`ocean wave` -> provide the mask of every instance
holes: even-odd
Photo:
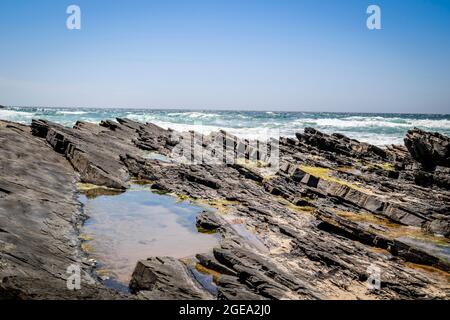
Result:
[[[167,113],[168,118],[169,117],[185,117],[193,119],[212,119],[221,117],[221,115],[219,114],[208,112],[203,112],[193,111],[191,112],[175,112]]]
[[[295,137],[295,134],[301,130],[290,127],[278,128],[258,127],[234,128],[210,125],[188,124],[176,123],[161,121],[153,121],[153,123],[165,129],[169,129],[170,128],[179,132],[195,131],[206,135],[221,130],[223,130],[242,139],[246,139],[257,140],[255,139],[266,140],[269,138],[290,137]],[[379,146],[382,146],[392,144],[403,144],[403,136],[377,134],[373,133],[349,132],[344,133],[351,138],[364,142]],[[336,132],[332,130],[322,130],[326,133],[330,134]]]
[[[444,119],[432,120],[434,119],[415,119],[374,117],[366,118],[368,117],[350,117],[348,118],[344,118],[338,119],[334,118],[321,118],[323,119],[308,118],[298,119],[292,122],[295,125],[307,125],[323,127],[329,127],[346,129],[351,128],[403,128],[401,129],[408,128],[419,127],[437,129],[450,129],[450,120]]]
[[[55,113],[65,115],[80,115],[87,114],[90,112],[84,111],[58,111]]]
[[[71,127],[78,120],[96,123],[106,119],[126,118],[143,123],[151,122],[166,128],[171,128],[178,131],[186,131],[193,130],[207,134],[222,129],[241,138],[254,139],[264,139],[268,136],[276,138],[280,136],[295,137],[295,133],[302,132],[305,127],[313,127],[328,134],[336,132],[344,134],[352,138],[380,146],[393,143],[402,144],[407,130],[416,127],[445,134],[450,134],[450,116],[436,115],[394,115],[376,114],[372,115],[358,114],[304,113],[262,112],[234,112],[182,111],[175,110],[169,111],[153,110],[97,109],[76,109],[70,110],[63,108],[32,108],[19,107],[15,108],[0,109],[0,119],[30,124],[32,118],[42,118]]]
[[[126,115],[125,118],[139,122],[144,123],[148,122],[152,122],[155,118],[155,116],[150,114],[144,114],[130,113]]]
[[[229,133],[243,139],[265,139],[269,137],[279,138],[280,131],[276,129],[264,128],[246,127],[248,128],[233,128],[213,125],[191,124],[176,123],[163,121],[153,121],[153,123],[165,129],[172,129],[181,132],[195,131],[206,135],[220,130],[224,130]]]
[[[15,121],[21,123],[26,123],[30,121],[30,119],[34,117],[35,113],[33,112],[18,111],[14,110],[4,109],[0,109],[0,119],[11,121]]]

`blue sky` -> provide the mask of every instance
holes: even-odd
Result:
[[[256,109],[267,110],[450,113],[450,0],[371,1],[359,0],[295,0],[160,1],[42,0],[1,0],[0,5],[0,105],[15,105],[69,107],[132,107],[222,109]],[[382,30],[371,31],[366,28],[366,10],[369,4],[378,4],[382,11]],[[66,27],[66,7],[72,4],[80,5],[82,14],[82,29],[69,31]]]

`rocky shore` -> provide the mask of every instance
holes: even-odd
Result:
[[[279,167],[275,170],[246,142],[221,131],[189,142],[189,148],[204,148],[216,141],[225,141],[221,155],[239,155],[234,163],[212,163],[211,158],[218,158],[218,154],[205,154],[201,162],[165,161],[145,157],[146,152],[155,152],[170,160],[176,150],[187,143],[174,131],[125,119],[97,124],[78,122],[71,129],[43,120],[33,120],[30,126],[0,120],[0,298],[31,299],[449,299],[450,292],[450,137],[414,129],[405,136],[405,145],[381,148],[354,140],[339,134],[326,135],[310,127],[293,138],[279,138]],[[197,227],[218,233],[221,243],[210,252],[199,252],[196,257],[201,270],[212,275],[218,293],[214,296],[197,282],[185,262],[171,257],[143,257],[136,265],[130,285],[131,293],[127,295],[106,288],[93,272],[94,266],[80,246],[79,229],[86,217],[78,200],[76,184],[80,182],[121,190],[127,189],[132,178],[144,181],[155,191],[173,194],[215,208],[215,212],[205,212],[197,217]],[[81,265],[82,277],[81,289],[72,291],[66,288],[67,268],[74,264]],[[367,285],[373,280],[373,269],[379,278],[379,288]]]

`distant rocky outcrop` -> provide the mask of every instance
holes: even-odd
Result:
[[[296,137],[301,141],[320,150],[331,152],[347,156],[364,156],[368,157],[370,156],[385,159],[387,155],[386,151],[376,146],[365,143],[349,138],[342,134],[336,133],[329,135],[321,132],[313,128],[305,128],[304,133],[297,133]]]
[[[450,167],[450,138],[438,133],[427,132],[417,128],[412,129],[414,130],[409,130],[404,140],[405,144],[413,158],[417,161],[422,164],[423,168],[427,170],[434,170],[437,166]]]

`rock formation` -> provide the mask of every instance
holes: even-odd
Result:
[[[437,166],[450,167],[450,138],[437,133],[426,132],[417,128],[409,130],[405,138],[405,144],[413,158],[420,163],[426,169],[435,169]]]
[[[446,299],[450,298],[449,277],[450,198],[448,137],[415,129],[409,132],[405,140],[406,147],[392,146],[381,148],[354,140],[339,134],[328,135],[310,128],[292,138],[279,138],[279,168],[272,168],[262,159],[253,157],[257,152],[244,141],[222,131],[185,144],[195,149],[207,147],[217,140],[228,141],[218,157],[217,153],[206,153],[197,162],[179,161],[175,156],[187,140],[174,131],[125,119],[97,124],[79,122],[71,129],[43,120],[33,120],[31,127],[0,120],[0,280],[0,297],[32,299],[41,298],[83,299],[122,298],[155,299],[392,299]],[[202,270],[213,274],[218,296],[212,295],[199,284],[186,262],[167,257],[144,257],[138,262],[130,284],[132,294],[124,296],[105,288],[93,275],[89,256],[81,251],[77,231],[85,216],[76,198],[76,181],[125,190],[132,178],[146,181],[155,190],[179,195],[192,201],[199,201],[216,209],[199,214],[197,223],[199,227],[217,232],[221,238],[220,244],[210,253],[199,252],[196,259]],[[66,289],[67,267],[74,263],[80,263],[84,277],[92,279],[77,292]],[[367,283],[374,268],[380,269],[381,287],[375,290]],[[236,154],[236,150],[242,150],[234,163],[221,163],[219,157]],[[156,152],[170,161],[145,158],[147,151]],[[201,135],[190,131],[189,136]]]

